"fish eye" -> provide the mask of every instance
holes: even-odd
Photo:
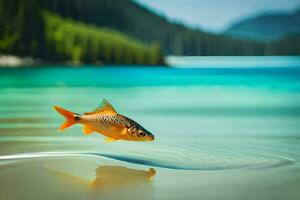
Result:
[[[144,137],[145,135],[145,133],[143,132],[138,132],[138,134],[140,137]]]

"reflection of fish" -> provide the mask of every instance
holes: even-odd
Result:
[[[152,177],[156,174],[155,169],[151,168],[147,171],[142,170],[132,169],[126,167],[118,166],[99,166],[96,170],[96,175],[97,173],[96,179],[92,182],[94,186],[99,186],[120,185],[127,185],[144,182],[150,180],[152,180]]]
[[[150,168],[148,171],[128,168],[123,166],[99,166],[96,170],[96,178],[93,180],[89,180],[61,171],[45,166],[43,167],[48,170],[57,174],[58,175],[66,177],[75,181],[85,183],[89,183],[93,186],[100,187],[107,187],[119,185],[125,185],[129,186],[129,185],[139,183],[151,181],[154,176],[155,176],[156,172],[154,168]]]
[[[143,199],[148,200],[153,199],[153,188],[151,183],[152,178],[156,173],[154,169],[150,168],[148,171],[142,170],[133,169],[121,166],[99,166],[96,170],[96,177],[94,180],[90,180],[65,172],[45,166],[44,168],[57,175],[62,178],[64,178],[59,181],[67,181],[68,185],[72,185],[76,184],[79,188],[86,188],[89,194],[90,199],[104,199],[111,200],[120,199],[127,200]]]
[[[87,112],[82,115],[71,112],[57,106],[54,106],[55,110],[61,114],[66,117],[66,121],[61,125],[60,130],[63,130],[75,124],[83,124],[84,128],[83,130],[85,134],[90,134],[93,132],[97,132],[102,134],[108,137],[107,141],[123,140],[134,141],[154,141],[154,136],[148,131],[136,122],[122,115],[117,113],[113,107],[105,100],[103,100],[102,104],[92,112]]]

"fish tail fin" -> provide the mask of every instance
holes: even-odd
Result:
[[[59,130],[62,131],[67,128],[77,123],[75,119],[76,115],[76,114],[70,111],[69,111],[57,106],[54,106],[54,108],[55,110],[66,118],[66,121],[60,126]]]

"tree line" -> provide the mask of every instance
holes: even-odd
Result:
[[[289,36],[279,41],[269,42],[260,42],[252,40],[243,39],[205,32],[199,29],[186,27],[186,26],[177,22],[171,22],[166,17],[157,14],[131,0],[99,0],[75,0],[40,0],[44,8],[60,15],[84,22],[93,24],[100,27],[106,27],[114,29],[147,43],[158,42],[161,46],[165,54],[199,56],[225,56],[229,55],[233,56],[268,55],[299,55],[300,53],[297,46],[300,36],[298,35]]]
[[[130,0],[75,0],[0,0],[0,54],[13,54],[23,56],[29,56],[52,62],[95,63],[156,65],[164,64],[164,54],[199,56],[219,56],[278,55],[300,55],[300,50],[299,46],[300,36],[296,34],[288,36],[278,41],[268,42],[262,42],[240,39],[204,32],[198,29],[192,29],[178,23],[168,21],[164,16],[158,15]]]
[[[91,64],[117,64],[140,65],[159,65],[164,64],[164,55],[158,43],[144,43],[113,29],[96,27],[96,26],[60,16],[42,9],[37,0],[17,0],[5,1],[1,0],[0,7],[0,24],[3,28],[0,32],[0,53],[9,54],[13,54],[23,56],[30,56],[51,62],[63,62],[68,61],[74,64],[86,63]]]

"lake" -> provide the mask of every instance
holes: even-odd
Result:
[[[235,57],[181,58],[173,57],[170,64],[174,67],[86,66],[76,68],[64,66],[54,66],[11,68],[0,68],[0,199],[165,199],[238,199],[268,199],[297,200],[300,194],[300,57]],[[64,120],[52,109],[55,104],[78,113],[90,111],[97,107],[104,98],[110,102],[118,112],[136,120],[155,135],[155,142],[134,142],[118,141],[105,144],[103,135],[95,133],[86,137],[82,132],[82,127],[77,125],[61,133],[57,129]]]

